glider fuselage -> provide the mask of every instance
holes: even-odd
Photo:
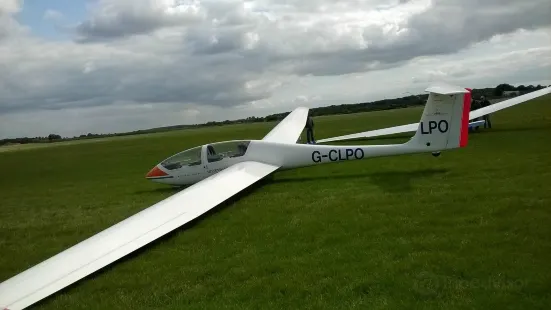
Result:
[[[252,161],[280,166],[279,170],[283,170],[310,166],[315,165],[365,159],[375,157],[434,151],[429,147],[421,147],[408,144],[376,145],[326,145],[292,144],[268,142],[260,140],[234,140],[208,144],[181,152],[160,163],[149,172],[147,178],[155,182],[177,186],[193,184],[209,177],[231,166],[241,162]],[[245,144],[246,150],[239,151],[237,146]]]

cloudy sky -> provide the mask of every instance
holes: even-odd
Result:
[[[412,93],[419,93],[433,81],[445,81],[468,87],[491,87],[503,82],[515,84],[551,84],[551,2],[546,0],[259,0],[0,0],[0,138],[45,135],[52,133],[70,136],[91,132],[115,132],[178,124],[230,119],[288,111],[299,105],[312,107],[399,97]]]

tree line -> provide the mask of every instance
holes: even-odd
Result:
[[[202,124],[182,125],[168,126],[128,132],[118,133],[98,134],[90,133],[72,137],[64,137],[53,133],[43,137],[24,137],[0,140],[0,146],[10,144],[43,143],[104,137],[123,136],[186,129],[233,124],[269,122],[279,121],[288,115],[290,111],[286,112],[273,114],[263,117],[256,117],[254,116],[236,120],[212,121]],[[372,102],[365,102],[350,104],[333,105],[309,109],[312,116],[320,116],[386,110],[411,107],[424,105],[428,97],[428,94],[420,94],[391,99],[385,99]],[[502,98],[507,91],[518,91],[519,95],[545,88],[547,86],[537,85],[519,85],[518,87],[508,84],[500,84],[494,88],[473,89],[473,98],[478,98],[483,95],[488,99],[493,99]]]

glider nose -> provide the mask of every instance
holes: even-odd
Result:
[[[146,175],[146,178],[150,179],[151,178],[156,178],[161,177],[168,176],[168,174],[160,169],[158,166],[154,166]]]

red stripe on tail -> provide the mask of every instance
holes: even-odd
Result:
[[[469,119],[472,94],[471,93],[472,89],[468,88],[466,88],[469,92],[464,94],[464,98],[462,116],[461,122],[460,143],[459,147],[464,147],[467,145],[468,137]]]

